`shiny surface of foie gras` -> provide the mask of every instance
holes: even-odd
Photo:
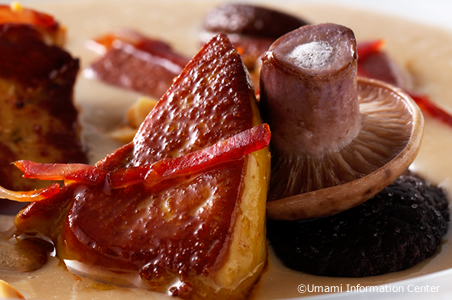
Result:
[[[241,298],[246,296],[260,275],[266,263],[265,214],[265,203],[269,174],[269,156],[267,148],[238,160],[229,161],[201,173],[195,173],[185,177],[168,180],[152,188],[137,184],[118,189],[110,189],[103,184],[92,186],[68,184],[63,192],[41,202],[33,203],[16,217],[17,233],[38,231],[51,238],[56,244],[58,257],[104,268],[114,272],[139,274],[146,283],[144,287],[157,291],[167,291],[173,295],[187,298],[220,299],[230,297]],[[207,147],[260,123],[253,90],[240,57],[225,35],[219,35],[201,49],[188,65],[145,120],[132,142],[124,146],[97,163],[96,167],[109,172],[122,167],[140,166],[168,158],[173,158]]]

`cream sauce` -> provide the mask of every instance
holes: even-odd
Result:
[[[80,57],[83,68],[97,56],[85,48],[85,40],[108,31],[116,27],[135,28],[151,36],[160,38],[171,43],[176,50],[190,56],[197,52],[200,21],[209,7],[215,5],[216,1],[162,1],[136,0],[130,1],[104,0],[80,1],[34,1],[22,3],[53,15],[68,28],[67,48],[76,57]],[[415,90],[430,95],[435,102],[447,108],[452,108],[452,101],[448,98],[452,93],[452,67],[452,33],[440,29],[366,11],[356,11],[351,8],[301,4],[293,1],[280,5],[279,9],[301,16],[312,23],[333,22],[353,28],[358,41],[382,38],[386,40],[386,50],[398,63],[413,73]],[[296,272],[284,267],[271,252],[269,260],[269,267],[254,291],[255,299],[270,299],[293,298],[313,295],[314,293],[299,294],[296,287],[300,284],[321,286],[348,285],[371,285],[384,284],[432,273],[452,267],[452,257],[447,253],[452,253],[452,230],[449,231],[436,255],[407,270],[375,277],[354,279],[348,278],[327,278]],[[125,288],[97,283],[91,280],[74,276],[56,259],[52,258],[46,266],[34,272],[26,273],[14,273],[0,272],[0,278],[10,283],[29,299],[125,299],[145,296],[149,299],[169,299],[166,295],[153,293],[145,290]],[[95,162],[120,145],[108,137],[107,133],[123,119],[125,111],[137,98],[136,94],[109,87],[81,77],[77,84],[75,93],[76,101],[82,111],[83,137],[89,148],[91,162]],[[419,155],[412,168],[433,182],[442,186],[452,193],[452,159],[447,159],[452,145],[452,129],[426,116],[425,136]],[[12,218],[4,217],[0,230],[12,222]]]

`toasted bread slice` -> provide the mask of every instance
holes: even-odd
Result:
[[[119,279],[119,274],[139,275],[146,288],[184,298],[197,299],[238,299],[246,297],[264,269],[266,262],[265,208],[270,166],[269,150],[265,148],[235,160],[227,160],[218,165],[171,179],[150,187],[145,184],[136,184],[110,190],[108,181],[94,186],[74,183],[66,185],[62,192],[48,199],[32,204],[15,218],[18,232],[41,232],[55,241],[59,258],[76,261],[86,266],[95,265]],[[124,146],[97,163],[95,168],[111,173],[122,168],[133,168],[183,156],[216,144],[261,123],[249,77],[239,55],[225,35],[218,35],[205,45],[191,61],[143,122],[132,143]]]

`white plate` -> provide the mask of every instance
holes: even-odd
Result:
[[[385,38],[387,50],[399,64],[409,67],[415,75],[418,91],[427,93],[438,103],[447,108],[452,107],[452,84],[452,50],[452,19],[448,16],[452,9],[452,2],[436,0],[422,1],[396,0],[329,0],[281,1],[277,2],[249,1],[247,2],[263,3],[288,11],[314,22],[332,21],[349,26],[356,32],[358,40]],[[36,0],[22,0],[21,3],[52,14],[68,27],[68,48],[76,57],[81,57],[83,67],[97,56],[85,48],[83,43],[86,39],[108,31],[115,27],[136,28],[150,35],[170,42],[176,50],[191,56],[198,50],[197,37],[200,21],[208,6],[214,6],[219,1],[145,0],[92,0],[62,0],[58,1]],[[452,268],[452,260],[448,257],[452,250],[449,232],[441,249],[441,253],[409,270],[381,276],[359,279],[314,277],[274,266],[279,263],[273,258],[270,262],[270,272],[263,277],[258,299],[311,299],[424,299],[429,296],[438,299],[449,299],[452,295]],[[95,162],[117,147],[117,143],[106,137],[105,133],[121,120],[124,110],[136,99],[136,95],[111,89],[81,78],[76,89],[76,100],[83,108],[82,119],[85,128],[84,137],[91,146],[91,160]],[[445,159],[452,148],[452,129],[441,125],[427,117],[424,145],[413,168],[452,192],[452,160]],[[358,290],[354,293],[330,293],[314,297],[312,292],[299,293],[296,288],[303,284],[309,289]],[[414,25],[415,31],[411,30],[411,24],[396,19],[404,18],[427,26]],[[372,18],[372,11],[389,15],[389,18]],[[379,291],[369,292],[364,285],[379,285]],[[343,7],[363,9],[363,13],[352,13]],[[415,289],[429,290],[422,294]],[[11,2],[0,0],[0,4]],[[429,37],[430,31],[435,37]]]

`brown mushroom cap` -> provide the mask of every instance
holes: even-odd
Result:
[[[207,31],[218,33],[236,34],[276,39],[282,35],[299,27],[307,24],[306,21],[287,13],[270,8],[251,4],[239,3],[225,3],[209,10],[203,21],[202,28]]]
[[[364,202],[392,182],[407,169],[417,154],[423,131],[423,118],[417,105],[402,90],[379,81],[361,78],[357,79],[356,73],[357,59],[354,32],[343,26],[327,23],[306,26],[284,35],[275,42],[264,57],[261,72],[261,108],[264,119],[272,129],[272,174],[267,206],[267,216],[272,219],[293,220],[320,217],[338,213]]]
[[[340,177],[342,172],[356,177],[345,183],[296,195],[273,201],[267,202],[267,216],[272,219],[279,220],[295,220],[321,217],[347,210],[364,202],[389,185],[407,169],[417,155],[422,138],[424,120],[419,108],[409,96],[400,89],[377,80],[363,78],[359,78],[358,83],[362,129],[356,138],[339,152],[329,157],[323,157],[321,161],[306,161],[310,166],[302,176],[325,177]]]

